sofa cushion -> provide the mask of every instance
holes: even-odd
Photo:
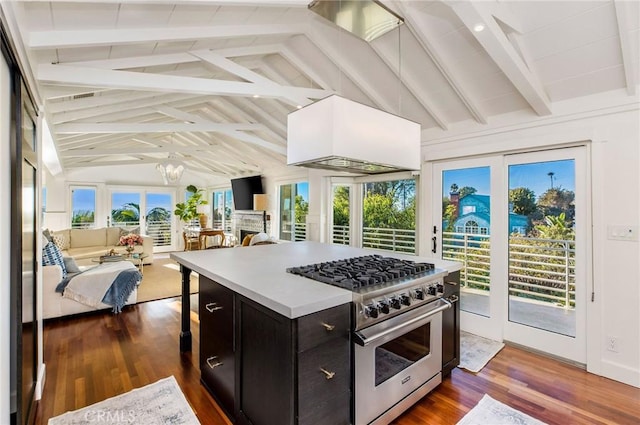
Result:
[[[121,226],[120,229],[120,236],[125,236],[129,234],[140,234],[140,227],[138,226]]]
[[[70,245],[70,229],[62,230],[51,233],[52,240],[61,250],[65,250],[69,249]]]
[[[62,277],[65,278],[67,273],[62,253],[58,246],[52,242],[48,242],[45,246],[42,251],[42,262],[43,266],[53,265],[57,265],[61,267],[62,271]]]
[[[109,246],[113,246],[118,245],[120,236],[121,236],[121,228],[117,227],[110,227],[106,229],[106,245]]]
[[[105,228],[98,229],[71,229],[70,236],[71,241],[70,248],[78,248],[96,246],[107,246],[106,237],[107,233]]]

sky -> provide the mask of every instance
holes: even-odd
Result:
[[[551,177],[547,174],[553,171],[553,187],[575,191],[575,168],[573,160],[554,161],[513,165],[509,166],[509,189],[520,187],[525,187],[533,190],[537,198],[551,187]],[[449,193],[451,185],[455,183],[460,188],[467,186],[476,188],[478,194],[488,195],[490,191],[490,167],[478,167],[455,170],[444,170],[443,175],[443,191],[446,197]]]
[[[297,194],[302,196],[302,198],[306,201],[310,200],[309,199],[309,189],[308,182],[300,182],[302,183],[297,183]]]
[[[83,188],[79,189],[73,189],[72,198],[73,211],[86,210],[95,211],[95,189],[88,189]],[[172,212],[173,206],[171,194],[162,193],[148,193],[146,196],[146,212],[156,207],[162,207]],[[133,203],[140,204],[141,195],[138,193],[117,192],[112,194],[112,205],[110,209],[116,209],[121,207],[127,203]]]

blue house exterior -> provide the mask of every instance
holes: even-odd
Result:
[[[454,206],[457,200],[457,207],[458,217],[454,223],[454,231],[458,233],[483,234],[488,235],[490,231],[490,197],[487,195],[470,194],[458,199],[456,195],[452,193],[451,200]],[[528,220],[527,216],[516,214],[510,211],[509,216],[509,233],[518,233],[525,234],[528,227]]]

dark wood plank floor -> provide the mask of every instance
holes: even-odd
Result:
[[[38,407],[36,423],[45,425],[49,418],[105,399],[154,382],[170,375],[174,375],[202,424],[220,425],[229,423],[220,413],[214,401],[199,383],[197,314],[192,314],[194,341],[193,354],[179,355],[178,346],[180,303],[175,300],[163,300],[130,306],[120,315],[105,313],[92,314],[71,319],[56,319],[45,324],[44,343],[47,378],[43,398]],[[397,425],[456,424],[485,394],[550,424],[640,424],[640,389],[593,375],[569,365],[513,347],[506,346],[478,375],[457,369],[441,385],[393,423]]]

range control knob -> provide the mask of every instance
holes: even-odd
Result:
[[[421,288],[419,288],[414,291],[414,295],[415,299],[422,300],[424,300],[424,290]]]
[[[381,313],[385,314],[389,314],[390,310],[389,303],[386,301],[380,301],[379,305],[378,303],[378,308]]]
[[[428,289],[428,294],[434,296],[436,295],[436,287],[434,286],[430,286]]]
[[[390,304],[394,309],[399,310],[401,307],[400,299],[396,297],[392,297],[390,300]]]
[[[399,296],[401,304],[408,306],[411,304],[411,301],[409,296],[405,294],[402,294]]]
[[[437,284],[437,292],[442,293],[444,292],[444,286],[441,284]]]
[[[364,306],[364,312],[365,316],[375,319],[378,317],[379,313],[378,307],[374,304],[368,304]]]

